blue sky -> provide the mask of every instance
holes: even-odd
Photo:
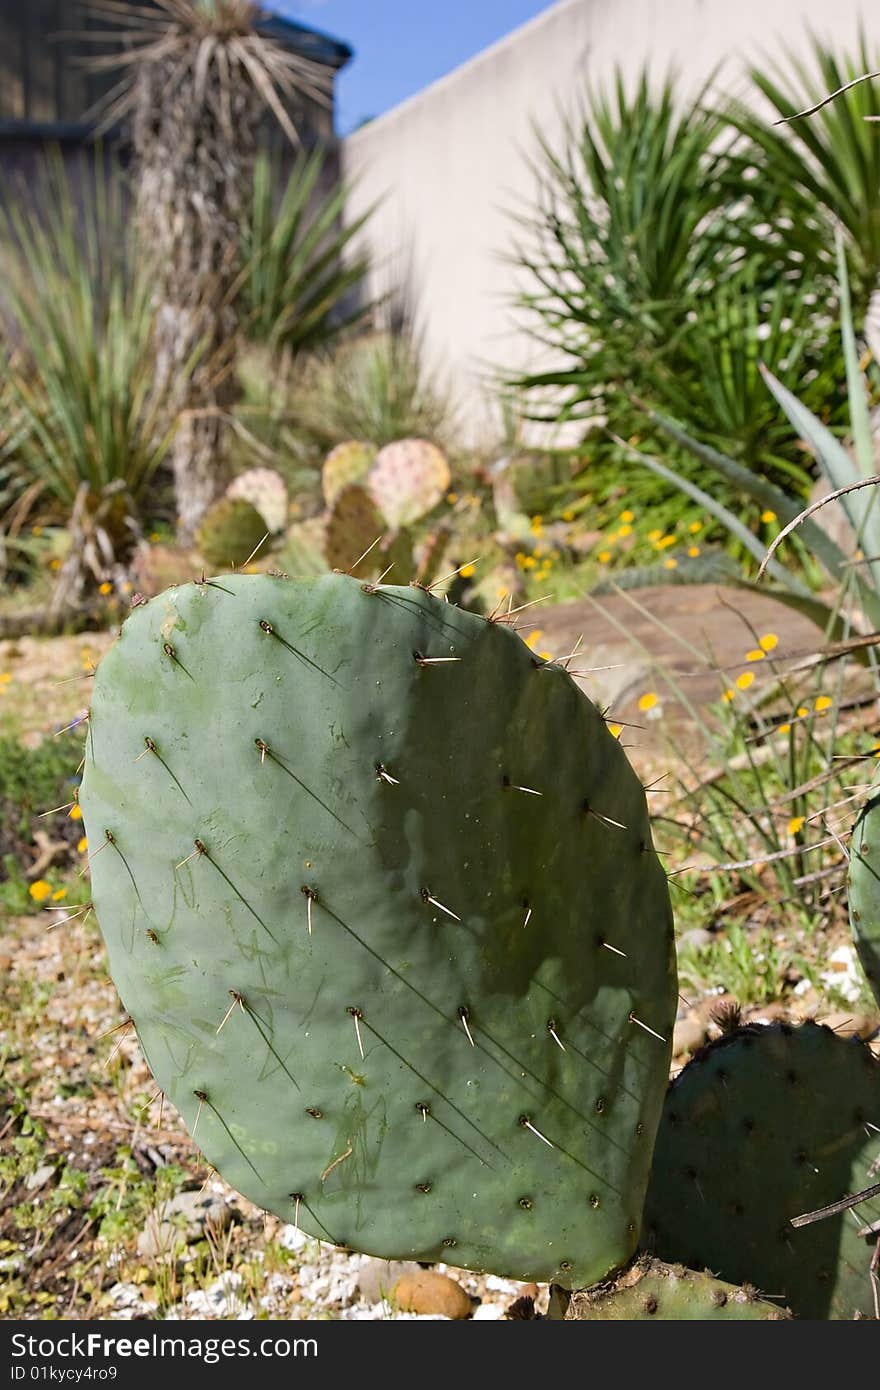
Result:
[[[438,4],[425,0],[263,0],[270,9],[318,28],[352,45],[356,57],[343,72],[338,83],[338,130],[344,135],[366,118],[382,114],[530,19],[551,7],[555,0],[443,0]]]

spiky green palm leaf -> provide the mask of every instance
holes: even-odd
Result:
[[[278,198],[279,171],[277,162],[263,152],[255,163],[252,199],[243,233],[242,291],[246,336],[292,355],[322,348],[366,317],[371,308],[356,294],[370,267],[367,255],[350,249],[371,213],[346,224],[342,218],[350,189],[339,180],[322,189],[326,158],[319,148],[308,154],[299,154]]]

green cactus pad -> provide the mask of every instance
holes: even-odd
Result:
[[[428,514],[442,499],[449,487],[451,478],[448,462],[440,449],[425,440],[407,439],[388,444],[378,454],[367,479],[367,487],[380,512],[385,518],[390,529],[397,530],[412,524]]]
[[[239,575],[171,590],[133,611],[96,674],[81,800],[91,850],[92,892],[116,984],[155,1076],[211,1162],[248,1198],[317,1236],[383,1257],[419,1259],[579,1285],[602,1278],[633,1255],[668,1068],[676,987],[667,883],[652,846],[644,791],[604,720],[563,669],[535,659],[517,634],[414,588],[376,587],[339,574],[301,581]]]
[[[349,485],[361,483],[365,480],[376,457],[376,449],[373,444],[357,441],[347,441],[338,445],[327,455],[322,470],[322,490],[327,507],[332,508],[340,495]]]
[[[874,1241],[858,1231],[880,1219],[880,1198],[834,1217],[796,1228],[790,1219],[829,1205],[870,1185],[870,1169],[880,1153],[880,1063],[861,1041],[841,1037],[825,1027],[808,1022],[798,1027],[751,1025],[728,1034],[701,1051],[681,1072],[669,1089],[655,1151],[653,1172],[646,1206],[644,1244],[663,1259],[711,1269],[721,1278],[737,1283],[753,1282],[788,1306],[797,1318],[845,1318],[874,1315],[870,1268]]]
[[[880,1005],[880,797],[873,797],[864,807],[855,825],[852,840],[852,852],[849,865],[849,915],[857,952],[865,974],[876,1000]]]
[[[264,529],[278,534],[286,528],[288,516],[288,493],[286,484],[280,473],[270,468],[258,467],[246,471],[235,478],[226,491],[226,497],[248,501],[258,511],[265,523]]]
[[[265,552],[268,541],[261,546],[269,529],[265,520],[251,503],[242,499],[223,497],[210,508],[197,532],[196,541],[200,553],[209,566],[220,568],[242,566],[257,552],[261,557]]]
[[[327,517],[325,525],[324,553],[329,568],[346,572],[352,570],[362,580],[385,575],[391,583],[408,583],[413,576],[415,565],[410,537],[405,533],[391,534],[387,532],[385,521],[364,488],[353,484],[340,493]]]
[[[644,1256],[610,1283],[575,1292],[564,1313],[565,1320],[785,1320],[791,1317],[787,1310],[759,1297],[754,1288],[726,1283],[705,1272],[697,1272]]]

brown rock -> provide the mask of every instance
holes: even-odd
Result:
[[[400,1310],[423,1314],[439,1314],[451,1319],[465,1319],[472,1316],[473,1306],[470,1297],[458,1283],[447,1276],[428,1270],[419,1270],[415,1273],[404,1275],[397,1283],[393,1291],[393,1301]]]
[[[862,1039],[868,1039],[876,1029],[880,1023],[877,1015],[843,1011],[837,1011],[827,1014],[818,1014],[815,1021],[822,1024],[845,1037],[858,1037]]]
[[[358,1273],[357,1286],[361,1298],[370,1303],[378,1303],[384,1298],[390,1298],[398,1281],[406,1275],[419,1274],[420,1266],[415,1262],[382,1260],[374,1257],[363,1262]]]

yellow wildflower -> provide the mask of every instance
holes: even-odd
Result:
[[[761,518],[762,523],[769,524],[777,520],[777,516],[775,512],[770,509],[767,509],[761,513]]]
[[[665,549],[672,545],[676,544],[676,536],[668,534],[666,535],[661,535],[660,539],[656,542],[658,549]]]
[[[798,718],[805,718],[809,713],[809,708],[806,706],[798,706],[796,713]]]
[[[741,690],[747,690],[755,680],[754,672],[750,671],[745,671],[736,678],[735,685]]]
[[[155,532],[155,531],[150,533],[148,538],[150,543],[157,543],[161,540],[161,536],[159,532]]]
[[[796,836],[805,824],[805,816],[795,816],[790,819],[788,827],[789,833]]]
[[[523,566],[526,569],[531,569],[535,568],[537,562],[531,554],[524,557]]]
[[[752,649],[746,655],[746,660],[750,662],[756,662],[765,659],[766,653],[760,649]]]
[[[610,562],[612,558],[611,552],[607,550],[604,550],[598,553],[598,561],[603,564],[606,564]]]
[[[461,567],[459,571],[462,578],[469,578],[475,573],[476,567],[474,564],[469,563]]]
[[[667,558],[664,562],[664,568],[671,570],[677,567],[678,561],[674,558]]]
[[[34,901],[38,903],[44,902],[46,898],[50,896],[52,892],[51,885],[43,879],[39,879],[30,885],[29,890],[29,894]]]
[[[67,894],[67,889],[63,887],[56,890],[52,895],[53,902],[58,902],[63,900]]]
[[[647,539],[652,542],[655,542],[659,540],[663,533],[659,528],[648,532]]]
[[[454,491],[450,491],[446,496],[446,501],[450,504],[455,504],[458,499],[458,494]]]
[[[111,582],[105,581],[99,585],[99,592],[102,596],[106,596],[112,592],[113,586]]]
[[[530,528],[533,534],[540,535],[543,530],[543,522],[541,516],[532,516],[530,523]]]
[[[788,721],[779,725],[777,731],[782,734],[786,734],[790,732],[791,728],[791,725]]]
[[[69,818],[75,820],[80,820],[82,817],[82,809],[77,801],[71,808],[69,812]]]
[[[83,836],[78,842],[76,847],[78,853],[85,854],[88,848],[88,842],[87,837]]]
[[[658,695],[654,691],[643,693],[638,702],[638,709],[642,712],[647,712],[656,707],[659,699]]]
[[[570,522],[574,521],[575,517],[575,512],[569,509],[562,513],[562,520],[566,522]]]
[[[702,529],[703,523],[699,521],[690,522],[688,529],[691,534],[697,534]]]
[[[620,527],[617,533],[618,537],[625,538],[631,535],[633,530],[632,525],[626,524]]]
[[[698,557],[700,555],[701,551],[699,546],[694,545],[689,547],[687,553],[689,557],[694,558]]]
[[[723,693],[722,697],[723,701],[728,702],[732,701],[735,697],[735,691],[733,688],[729,688]]]
[[[12,681],[12,677],[11,673],[5,672],[0,674],[0,685],[5,685]]]
[[[771,652],[777,647],[779,639],[775,633],[766,633],[759,638],[759,644],[764,652]]]
[[[620,520],[624,523],[631,523],[635,518],[635,513],[631,510],[627,509],[621,513]]]
[[[33,536],[37,537],[42,534],[44,529],[42,525],[35,525],[31,527],[31,532]]]
[[[816,713],[824,713],[831,707],[833,702],[831,698],[825,695],[817,697],[814,707]]]
[[[49,566],[51,570],[56,571],[61,568],[61,561],[58,557],[54,557],[50,559]]]

